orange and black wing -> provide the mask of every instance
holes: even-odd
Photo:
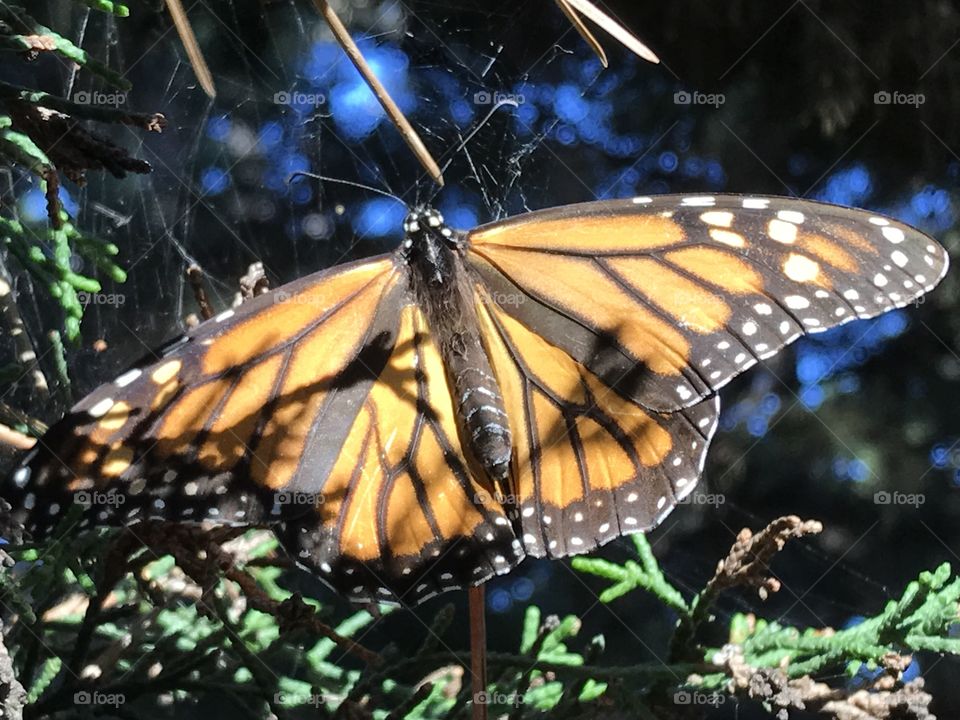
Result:
[[[442,589],[480,580],[513,567],[523,555],[494,493],[473,483],[458,442],[452,404],[437,350],[407,292],[406,268],[391,257],[344,266],[299,280],[211,320],[84,399],[45,435],[7,482],[3,494],[36,537],[47,531],[73,503],[87,507],[82,524],[133,524],[145,518],[274,526],[294,556],[349,598],[416,601]]]
[[[601,378],[495,303],[486,289],[478,288],[478,310],[486,345],[511,419],[514,447],[511,477],[524,549],[529,555],[557,557],[586,552],[618,536],[652,529],[694,488],[702,470],[709,444],[718,422],[719,400],[716,396],[674,413],[656,413],[612,390]]]
[[[488,288],[494,302],[527,327],[577,360],[610,387],[650,409],[667,412],[696,405],[739,373],[805,333],[819,332],[857,318],[868,318],[909,303],[938,284],[948,267],[948,255],[936,241],[907,225],[864,211],[787,198],[723,195],[698,197],[670,195],[574,205],[526,214],[474,229],[468,235],[470,263]]]
[[[408,303],[402,307],[397,342],[384,367],[349,427],[346,438],[324,487],[317,532],[299,518],[291,518],[280,531],[288,547],[298,547],[298,557],[351,599],[397,601],[412,605],[445,590],[474,585],[513,568],[525,557],[495,488],[471,470],[459,443],[457,419],[440,352],[426,325],[426,319],[419,307]]]

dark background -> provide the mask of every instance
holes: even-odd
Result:
[[[197,311],[183,272],[192,261],[208,272],[219,308],[229,303],[248,264],[261,259],[273,286],[345,260],[391,250],[399,242],[404,206],[366,191],[313,180],[288,181],[291,172],[306,170],[391,191],[410,203],[431,198],[453,225],[467,226],[530,209],[606,197],[686,191],[792,194],[884,211],[934,234],[951,252],[956,246],[960,65],[960,9],[940,1],[892,2],[609,2],[606,7],[661,55],[662,65],[644,64],[601,33],[612,63],[605,71],[549,0],[474,3],[376,2],[338,9],[370,60],[446,170],[447,189],[436,192],[307,2],[233,0],[196,4],[189,13],[217,81],[219,97],[210,102],[199,88],[161,3],[134,4],[132,18],[117,21],[64,2],[38,2],[31,11],[128,75],[135,85],[126,106],[166,114],[171,125],[161,137],[115,127],[111,136],[155,166],[152,176],[121,181],[93,175],[87,188],[67,187],[82,227],[118,243],[130,280],[103,290],[124,295],[123,305],[88,309],[81,343],[67,352],[73,386],[58,404],[37,407],[23,388],[13,394],[21,407],[50,422],[63,413],[68,394],[76,399],[182,328],[185,315]],[[789,547],[774,566],[785,588],[767,602],[739,594],[723,599],[721,619],[740,609],[797,625],[840,626],[878,611],[922,570],[960,560],[960,446],[957,282],[951,274],[923,304],[806,340],[748,373],[722,392],[725,414],[705,471],[704,491],[723,495],[723,505],[682,505],[650,539],[671,581],[688,592],[701,587],[742,526],[758,529],[781,514],[823,520],[823,535]],[[491,648],[515,650],[524,606],[583,618],[581,637],[606,636],[605,663],[632,663],[663,656],[674,618],[655,601],[636,592],[606,607],[595,596],[604,585],[573,572],[565,562],[526,562],[519,571],[488,584]],[[61,93],[100,87],[82,73],[71,86],[69,71],[50,57],[28,66],[4,59],[0,77]],[[913,670],[924,673],[939,717],[960,717],[957,659],[922,655]],[[363,642],[418,645],[421,625],[399,611],[379,623]],[[22,280],[22,309],[36,334],[57,324],[54,305]],[[13,197],[22,218],[42,218],[43,198],[36,189]],[[478,93],[512,94],[520,106],[501,108],[476,130],[491,108]],[[880,491],[923,494],[920,506],[877,504]],[[459,618],[446,641],[466,647],[465,600],[459,599]],[[677,92],[722,95],[723,104],[682,104]],[[291,107],[274,99],[289,90],[324,98]],[[877,103],[882,92],[916,96],[915,104]],[[445,595],[416,610],[425,620],[453,598]],[[627,558],[630,544],[619,540],[602,551],[610,558]],[[728,704],[714,717],[748,717],[753,710]]]

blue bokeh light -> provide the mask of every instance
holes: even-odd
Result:
[[[210,196],[215,196],[221,194],[231,186],[231,178],[227,170],[214,166],[210,166],[201,171],[200,182],[203,195]]]
[[[379,238],[400,235],[402,223],[407,211],[403,205],[389,198],[374,198],[361,204],[354,216],[356,220],[354,224],[355,231],[362,237],[374,237]]]

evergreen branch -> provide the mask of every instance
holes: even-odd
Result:
[[[860,663],[880,665],[886,656],[927,650],[960,655],[960,638],[950,637],[951,627],[957,623],[960,598],[960,578],[953,578],[950,565],[945,563],[934,571],[921,573],[918,580],[908,584],[899,600],[889,602],[879,614],[852,627],[841,630],[823,629],[802,631],[796,628],[758,621],[754,631],[738,639],[745,661],[753,666],[784,669],[787,678],[796,678],[852,663],[857,668]]]
[[[729,643],[721,647],[704,648],[695,641],[702,626],[713,621],[710,611],[720,594],[733,587],[757,588],[762,598],[780,589],[780,582],[769,574],[769,563],[790,539],[821,531],[821,524],[792,517],[780,518],[755,535],[745,528],[706,586],[688,603],[673,596],[676,591],[663,577],[646,541],[639,535],[635,541],[639,562],[630,560],[621,565],[597,559],[575,559],[574,568],[605,578],[612,583],[600,597],[606,603],[638,588],[652,593],[681,616],[671,644],[670,667],[699,658],[714,671],[690,673],[681,689],[673,694],[673,704],[690,704],[695,697],[702,704],[718,704],[730,693],[764,701],[771,710],[784,710],[805,707],[835,717],[884,720],[896,709],[909,708],[903,718],[927,719],[930,696],[922,691],[922,682],[903,683],[903,672],[910,663],[910,653],[925,651],[960,655],[960,639],[950,635],[957,624],[960,605],[960,577],[954,577],[947,563],[909,583],[898,600],[890,601],[881,612],[851,628],[797,628],[742,614],[735,615],[728,626]],[[875,681],[870,694],[813,681],[810,675],[843,672],[855,676],[862,667],[885,670]],[[661,704],[676,686],[665,676],[655,687],[655,696]]]
[[[86,96],[92,97],[91,93],[82,91],[74,94],[74,100],[69,100],[58,96],[5,82],[0,82],[0,100],[22,102],[54,110],[69,116],[98,122],[122,124],[153,132],[161,132],[166,125],[166,120],[161,113],[137,113],[106,104],[98,104],[77,101]]]
[[[112,14],[118,17],[124,18],[129,17],[130,13],[129,7],[119,2],[114,2],[111,0],[76,0],[86,6],[99,11]]]
[[[0,20],[15,32],[14,38],[37,37],[49,38],[52,42],[54,51],[93,73],[108,83],[125,91],[132,87],[129,81],[106,65],[93,58],[85,51],[49,28],[41,24],[28,14],[24,8],[2,4],[0,8]],[[25,40],[26,45],[24,49],[34,49],[29,40]]]
[[[653,594],[667,606],[681,613],[687,613],[689,609],[681,593],[666,580],[657,564],[645,535],[636,533],[632,538],[641,563],[630,560],[621,565],[597,558],[577,557],[571,561],[574,569],[604,578],[615,583],[600,594],[601,602],[608,603],[636,589],[641,588]]]

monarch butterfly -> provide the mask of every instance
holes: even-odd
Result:
[[[622,534],[650,530],[694,489],[720,412],[716,391],[738,374],[800,336],[903,306],[935,286],[947,270],[948,256],[936,241],[901,223],[863,211],[780,197],[670,195],[588,203],[529,213],[462,232],[449,228],[435,210],[414,209],[404,222],[405,239],[396,253],[343,265],[303,278],[210,319],[83,399],[43,437],[9,478],[4,493],[33,534],[45,534],[71,502],[88,506],[82,523],[131,524],[145,518],[272,526],[297,561],[353,600],[416,603],[444,590],[480,583],[517,565],[526,555],[557,557],[586,552]]]

